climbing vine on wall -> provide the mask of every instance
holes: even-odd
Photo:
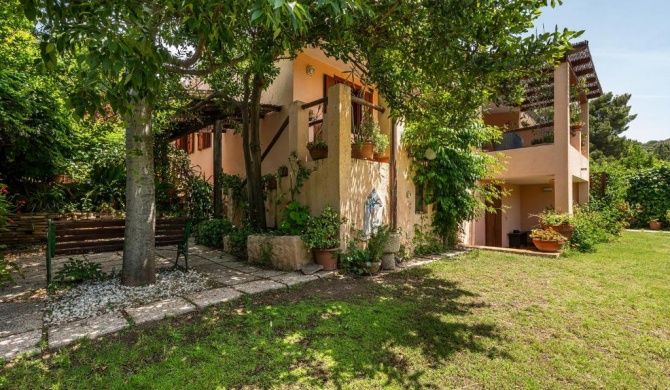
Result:
[[[487,203],[500,195],[496,189],[495,182],[480,182],[484,178],[489,177],[497,165],[497,158],[474,151],[476,147],[498,136],[498,130],[484,125],[480,120],[474,118],[466,122],[459,130],[445,127],[426,118],[408,122],[402,138],[402,143],[412,161],[412,168],[415,184],[425,188],[424,195],[426,203],[433,206],[432,226],[435,234],[439,235],[445,245],[455,245],[461,222],[471,219],[487,208]]]

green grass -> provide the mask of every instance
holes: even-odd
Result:
[[[104,339],[84,342],[54,353],[12,362],[0,374],[0,388],[322,388],[463,388],[670,388],[670,234],[628,233],[618,242],[599,246],[597,253],[573,255],[556,260],[481,252],[388,276],[379,284],[366,279],[323,280],[284,292],[256,297],[146,327],[138,327]]]

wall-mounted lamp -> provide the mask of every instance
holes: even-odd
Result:
[[[542,188],[542,191],[547,192],[553,192],[553,187],[547,186]]]
[[[307,65],[306,70],[307,75],[312,76],[315,74],[315,68],[311,65]]]
[[[436,154],[436,153],[433,149],[429,148],[425,150],[424,157],[428,160],[433,160],[437,157]]]

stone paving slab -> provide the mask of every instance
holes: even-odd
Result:
[[[126,311],[132,318],[136,324],[154,321],[162,319],[166,317],[187,313],[195,310],[196,307],[182,298],[171,298],[155,302],[139,307],[126,309]]]
[[[316,280],[320,278],[315,275],[306,275],[296,272],[295,272],[275,277],[270,278],[277,282],[285,284],[289,286]]]
[[[262,269],[252,273],[252,275],[263,278],[271,278],[287,274],[287,271],[269,270]]]
[[[44,302],[13,302],[9,303],[2,303],[0,306],[0,339],[12,335],[26,332],[32,330],[41,330],[42,326]]]
[[[6,359],[10,359],[19,354],[27,353],[28,354],[33,354],[38,352],[41,350],[36,345],[42,340],[42,330],[41,329],[34,330],[27,332],[13,335],[6,338],[0,339],[0,357]]]
[[[259,277],[249,274],[238,271],[232,270],[228,270],[211,274],[211,278],[227,286],[232,286],[257,280],[259,279]]]
[[[233,300],[241,296],[242,293],[231,288],[225,287],[191,294],[185,296],[187,299],[194,303],[200,308],[204,308],[208,306]]]
[[[48,329],[49,348],[58,348],[66,345],[78,339],[85,337],[90,338],[94,338],[119,331],[128,326],[127,320],[118,312],[113,312],[96,317],[80,320]]]
[[[229,263],[225,263],[223,266],[242,272],[246,273],[251,274],[264,270],[264,268],[257,267],[249,265],[246,263],[235,263],[231,262]]]
[[[249,294],[255,294],[267,291],[285,288],[287,285],[270,280],[258,280],[250,282],[241,284],[234,286],[235,289],[243,292]]]

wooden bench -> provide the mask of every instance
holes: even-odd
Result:
[[[52,257],[61,255],[80,254],[123,250],[125,227],[125,219],[111,219],[107,220],[48,221],[46,258],[47,268],[47,284],[51,284],[52,276]],[[179,255],[183,255],[186,269],[188,270],[188,240],[190,233],[190,222],[185,218],[161,218],[156,220],[155,247],[177,245],[177,256],[175,260],[175,267],[178,266]]]

